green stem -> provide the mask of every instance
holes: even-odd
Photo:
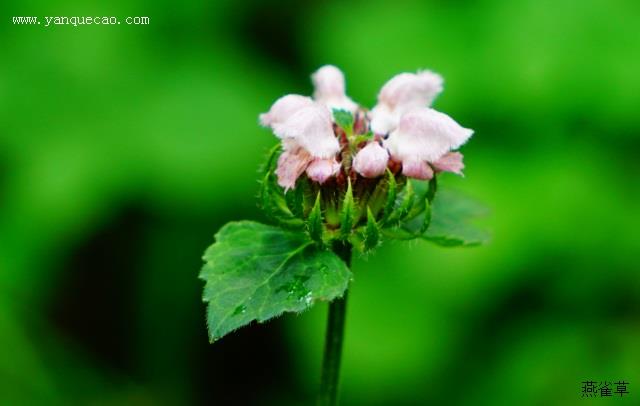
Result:
[[[320,390],[318,401],[318,406],[337,406],[340,365],[344,332],[345,317],[348,291],[345,291],[343,296],[332,301],[329,305],[325,343],[324,355],[321,378]],[[334,247],[334,251],[350,268],[352,247],[350,243],[337,243]]]

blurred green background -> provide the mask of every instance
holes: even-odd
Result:
[[[310,405],[318,384],[326,304],[318,304],[310,312],[243,329],[209,346],[198,275],[203,251],[223,223],[242,218],[264,220],[255,205],[257,167],[276,138],[257,125],[257,115],[284,93],[311,94],[309,74],[322,64],[333,63],[345,71],[350,96],[371,107],[380,86],[397,72],[428,68],[443,74],[447,85],[434,106],[477,132],[463,151],[467,167],[464,179],[445,174],[442,181],[484,201],[493,212],[485,222],[494,232],[491,245],[472,249],[442,249],[425,243],[389,244],[369,258],[356,260],[348,314],[341,398],[344,405],[568,405],[581,403],[581,381],[628,381],[630,394],[611,403],[640,403],[639,149],[640,145],[640,3],[636,1],[582,0],[494,0],[249,2],[245,1],[184,2],[128,0],[97,2],[39,0],[1,2],[0,57],[0,405]],[[10,16],[150,16],[149,26],[12,26]]]

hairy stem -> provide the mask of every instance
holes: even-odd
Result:
[[[333,406],[337,405],[339,381],[340,363],[342,350],[348,289],[342,297],[336,299],[329,304],[326,335],[319,396],[318,395],[318,406]],[[351,258],[352,248],[351,244],[344,242],[338,242],[333,248],[334,252],[351,268]]]

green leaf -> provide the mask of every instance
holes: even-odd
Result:
[[[380,241],[380,229],[369,207],[367,207],[367,223],[365,228],[364,245],[364,251],[370,251],[377,247]]]
[[[310,238],[320,245],[322,245],[323,227],[322,221],[321,202],[321,193],[319,190],[313,207],[309,215],[307,222],[307,228]]]
[[[474,225],[472,221],[487,214],[488,210],[484,207],[476,202],[455,192],[447,190],[439,190],[433,201],[432,208],[431,222],[422,238],[443,246],[466,246],[479,245],[485,243],[489,240],[489,235],[485,230]]]
[[[347,178],[348,182],[347,190],[345,194],[340,215],[340,233],[342,238],[347,239],[355,222],[355,206],[350,178]]]
[[[208,303],[207,318],[210,340],[215,341],[228,333],[253,321],[263,322],[286,312],[299,312],[308,308],[317,300],[329,301],[344,294],[352,275],[346,264],[334,252],[318,249],[305,233],[285,231],[279,228],[249,221],[227,223],[216,235],[216,242],[207,249],[204,256],[205,264],[199,276],[205,281],[203,300]]]
[[[333,116],[336,123],[339,126],[349,135],[353,132],[354,118],[351,112],[345,110],[333,109]]]

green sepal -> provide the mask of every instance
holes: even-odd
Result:
[[[318,244],[323,245],[323,226],[321,206],[321,193],[322,192],[318,191],[314,205],[311,211],[307,220],[307,230],[311,239]]]
[[[355,222],[355,205],[350,178],[347,178],[348,184],[342,204],[340,215],[340,237],[343,239],[347,239]]]
[[[384,225],[390,217],[396,200],[397,194],[397,183],[393,174],[388,168],[387,171],[387,194],[382,218],[380,222]]]
[[[434,174],[433,178],[429,180],[428,185],[428,190],[426,194],[429,203],[432,203],[435,197],[437,190],[437,176]]]
[[[431,215],[432,217],[431,209],[431,205],[430,201],[427,196],[424,200],[425,205],[424,208],[424,217],[422,220],[422,225],[420,229],[419,234],[420,235],[424,234],[428,229],[431,223]]]
[[[392,211],[390,215],[385,224],[387,226],[393,226],[397,225],[408,216],[414,204],[415,200],[415,193],[411,182],[408,178],[406,184],[401,194],[401,196],[396,206]]]
[[[284,194],[287,206],[294,217],[301,218],[303,217],[304,207],[304,196],[303,183],[306,183],[306,179],[299,179],[295,187]]]
[[[352,113],[346,110],[338,109],[333,109],[333,116],[336,124],[339,126],[349,135],[353,133],[354,119]]]
[[[268,159],[262,169],[263,175],[260,181],[260,186],[258,196],[258,204],[267,217],[283,227],[290,229],[301,229],[304,225],[302,219],[296,217],[289,207],[282,188],[277,184],[277,180],[275,174],[275,169],[277,160],[275,158],[280,149],[279,144],[271,149]]]
[[[380,242],[380,228],[376,221],[374,216],[369,207],[367,207],[367,223],[364,229],[364,252],[370,251],[377,247]]]

